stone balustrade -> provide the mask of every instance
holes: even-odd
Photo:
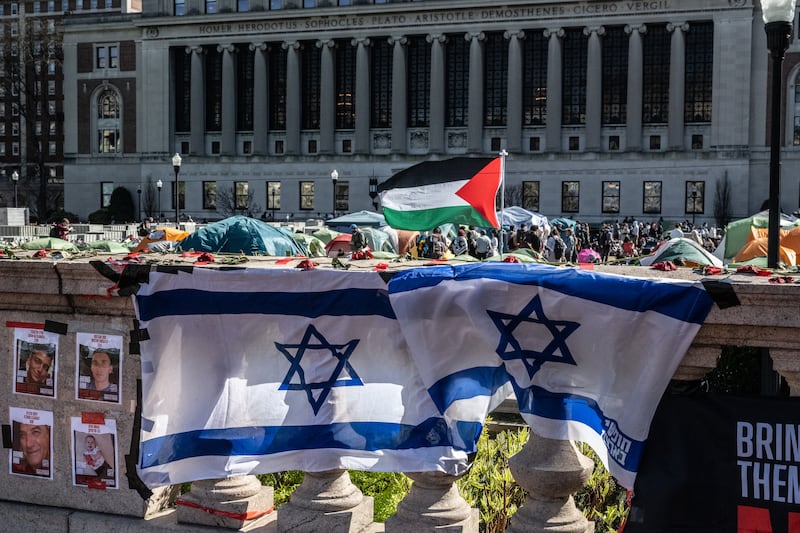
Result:
[[[36,529],[57,532],[94,530],[135,531],[194,531],[201,526],[268,532],[340,532],[372,531],[401,532],[478,532],[478,514],[459,496],[454,477],[433,473],[408,473],[414,482],[411,491],[399,505],[397,513],[384,524],[373,523],[372,502],[353,485],[346,471],[309,472],[286,506],[274,512],[272,489],[261,486],[253,476],[195,482],[188,493],[178,497],[176,487],[159,491],[144,499],[127,484],[124,465],[134,466],[137,458],[127,458],[135,428],[135,413],[140,360],[134,350],[125,357],[122,370],[121,404],[102,407],[104,416],[116,420],[118,440],[119,489],[99,490],[73,486],[69,456],[70,430],[68,419],[99,407],[75,398],[76,361],[68,355],[74,351],[76,332],[102,332],[123,335],[126,347],[131,342],[130,331],[135,329],[132,299],[116,294],[114,281],[100,275],[87,261],[23,260],[0,260],[0,315],[7,326],[0,334],[0,352],[6,362],[0,372],[2,405],[54,411],[54,450],[63,449],[63,459],[55,462],[52,480],[10,475],[7,468],[0,472],[0,512],[10,530]],[[715,305],[673,379],[698,380],[715,367],[723,345],[753,346],[769,349],[774,369],[785,378],[794,397],[800,395],[800,283],[775,284],[753,275],[735,274],[713,278]],[[576,508],[571,496],[586,482],[594,465],[569,442],[545,439],[532,435],[526,447],[509,462],[515,479],[529,493],[526,501],[516,514],[509,531],[545,531],[586,532],[595,529]],[[13,324],[46,323],[63,324],[57,397],[52,399],[13,394]],[[666,273],[638,267],[597,266],[596,270],[626,275],[702,279],[689,268]],[[248,267],[274,267],[274,259],[253,257]],[[110,271],[120,273],[123,269],[107,262]],[[173,265],[179,258],[159,256]]]

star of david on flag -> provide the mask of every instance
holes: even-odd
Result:
[[[275,346],[292,364],[280,386],[279,390],[305,390],[309,402],[316,415],[333,387],[354,386],[364,385],[348,360],[360,341],[356,338],[344,344],[333,345],[322,336],[313,325],[309,325],[299,344],[283,344],[275,342]],[[295,355],[289,352],[294,349]]]
[[[548,319],[543,310],[540,296],[536,295],[518,315],[513,315],[491,310],[486,310],[500,333],[500,340],[495,352],[505,361],[519,360],[524,364],[530,378],[540,369],[542,364],[546,362],[554,362],[575,365],[576,363],[565,340],[580,326],[577,322]],[[539,351],[531,347],[523,347],[515,335],[517,329],[525,335],[525,330],[536,329],[525,336],[538,344],[545,344]],[[534,329],[530,326],[539,326]]]

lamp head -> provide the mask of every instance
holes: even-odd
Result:
[[[762,13],[762,17],[765,24],[773,22],[785,22],[790,23],[794,20],[796,0],[761,0]]]
[[[163,186],[163,184],[162,180],[159,179],[156,183],[156,185],[157,189],[161,190]]]
[[[19,179],[19,173],[15,170],[14,170],[11,175],[11,179],[15,182],[17,182]]]
[[[175,154],[172,158],[172,163],[176,170],[180,168],[182,162],[182,158],[181,158],[179,153],[175,153]]]
[[[336,183],[338,179],[339,175],[338,171],[335,168],[331,173],[331,178],[334,183]]]

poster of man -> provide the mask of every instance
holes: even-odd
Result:
[[[71,417],[73,464],[73,486],[84,486],[99,489],[118,489],[118,484],[116,464],[116,447],[117,437],[115,420],[105,419],[103,424],[84,423],[80,417]]]
[[[58,338],[57,334],[34,328],[15,328],[14,338],[16,375],[14,392],[18,393],[50,397],[56,398],[57,364]]]
[[[120,371],[123,357],[122,352],[123,336],[78,332],[76,336],[77,349],[76,374],[76,399],[110,402],[119,404],[121,400],[120,385]]]
[[[12,435],[12,445],[10,461],[10,473],[12,474],[51,479],[53,472],[51,460],[53,412],[11,407],[10,412]]]

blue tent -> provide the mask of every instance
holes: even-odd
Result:
[[[241,216],[234,216],[209,225],[194,232],[179,243],[180,249],[186,251],[190,250],[217,253],[223,252],[232,253],[242,253],[246,255],[256,255],[279,256],[305,254],[303,247],[295,241],[293,237],[283,231],[257,219]]]

